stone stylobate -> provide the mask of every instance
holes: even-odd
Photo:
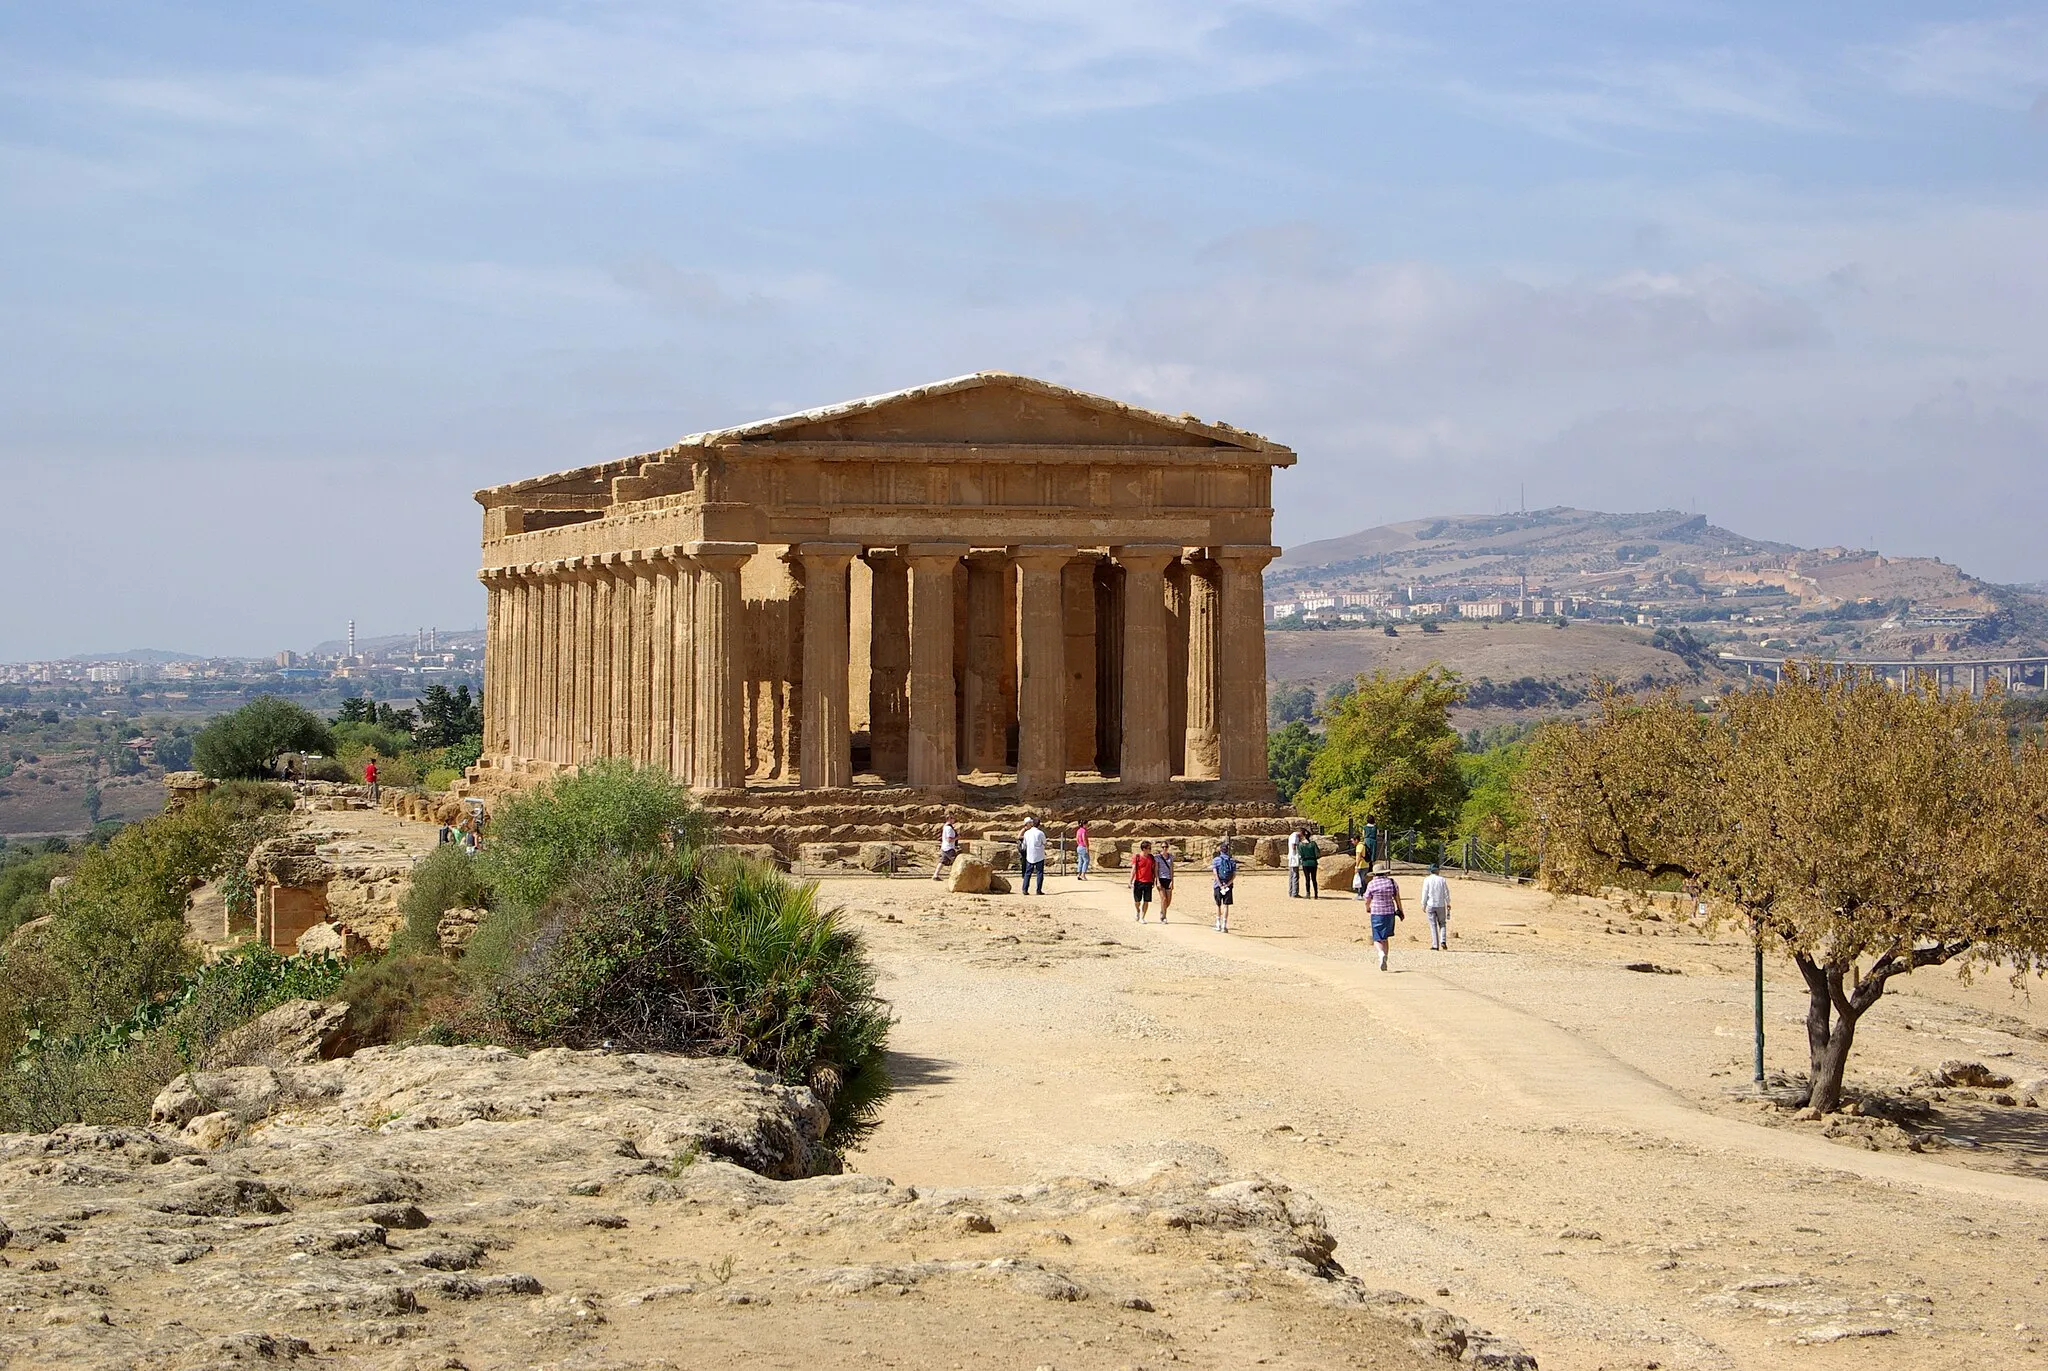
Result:
[[[484,775],[518,780],[613,756],[665,768],[705,792],[755,785],[829,791],[882,783],[945,791],[964,778],[1042,795],[1080,778],[1153,795],[1181,786],[1247,800],[1267,799],[1262,570],[1279,550],[1270,544],[1272,471],[1294,464],[1291,450],[1231,426],[1158,414],[1021,376],[984,373],[691,437],[658,452],[484,490],[483,576],[489,591]]]

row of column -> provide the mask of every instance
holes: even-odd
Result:
[[[1041,793],[1063,784],[1068,768],[1065,569],[1084,554],[1074,545],[1029,545],[972,554],[967,581],[967,662],[955,663],[955,583],[967,545],[923,544],[877,550],[853,543],[808,543],[788,552],[803,584],[803,653],[799,782],[804,788],[835,788],[852,784],[847,573],[855,557],[866,558],[874,572],[874,605],[870,615],[871,735],[879,769],[889,773],[898,750],[895,699],[902,698],[901,747],[906,779],[915,786],[951,786],[961,769],[999,769],[1007,714],[989,697],[1000,690],[1000,653],[1016,652],[1017,776],[1024,793]],[[1186,778],[1262,782],[1266,776],[1263,568],[1276,552],[1271,547],[1221,547],[1186,559],[1187,576],[1169,588],[1167,569],[1185,556],[1179,545],[1123,545],[1109,550],[1124,579],[1120,649],[1108,655],[1120,676],[1120,779],[1129,784],[1162,784],[1174,776],[1177,753]],[[1011,567],[1016,574],[1014,642],[1003,599]],[[1169,738],[1169,722],[1185,713],[1185,737]],[[956,714],[956,675],[968,720],[964,731]]]
[[[487,666],[484,687],[486,753],[568,766],[604,757],[621,757],[663,767],[692,786],[709,790],[742,786],[745,779],[741,568],[757,550],[755,543],[697,543],[487,570]]]

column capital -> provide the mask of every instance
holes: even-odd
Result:
[[[1128,569],[1162,571],[1182,554],[1182,548],[1177,545],[1163,544],[1134,544],[1113,546],[1108,550],[1115,561]]]
[[[905,544],[901,550],[906,559],[914,563],[956,563],[968,555],[970,550],[966,544],[925,543]]]
[[[1025,544],[1013,546],[1007,550],[1010,558],[1023,567],[1035,570],[1056,571],[1062,568],[1073,559],[1079,549],[1070,545]]]
[[[1210,557],[1220,563],[1229,563],[1255,570],[1262,568],[1281,554],[1282,548],[1269,545],[1222,545],[1208,549]]]
[[[830,569],[844,568],[864,551],[860,543],[839,541],[825,542],[802,542],[791,545],[786,556],[803,562],[807,565],[815,563],[823,565]]]
[[[758,550],[758,544],[750,542],[712,541],[699,540],[683,544],[682,551],[705,569],[715,571],[738,571]]]

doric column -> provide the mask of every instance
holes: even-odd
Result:
[[[1124,571],[1122,705],[1122,781],[1131,784],[1162,784],[1172,779],[1168,731],[1168,673],[1161,668],[1169,661],[1166,606],[1166,568],[1181,554],[1178,547],[1128,545],[1111,549]]]
[[[965,715],[966,753],[962,763],[969,772],[997,773],[1005,770],[1008,715],[1004,707],[1003,680],[1007,658],[1016,652],[1014,637],[1004,631],[1009,618],[1005,592],[1008,573],[1008,552],[983,550],[967,556],[966,657],[961,706]]]
[[[694,769],[697,720],[697,567],[695,561],[679,551],[670,563],[674,579],[673,602],[673,632],[669,678],[672,699],[671,726],[666,753],[669,773],[686,784]]]
[[[690,784],[699,789],[739,788],[745,785],[745,755],[742,700],[744,661],[743,606],[740,571],[758,549],[754,543],[692,542],[684,548],[697,567],[696,661],[697,665],[695,773]]]
[[[1165,576],[1167,731],[1170,777],[1185,774],[1187,695],[1187,567],[1178,555],[1168,566]]]
[[[1205,549],[1196,549],[1187,559],[1186,630],[1187,634],[1186,709],[1184,774],[1189,779],[1215,779],[1221,775],[1221,748],[1217,710],[1219,607],[1217,564],[1207,558]]]
[[[518,647],[515,652],[518,676],[511,686],[519,695],[513,710],[512,754],[527,761],[541,755],[541,596],[541,585],[530,565],[518,569]]]
[[[552,564],[542,567],[540,584],[541,631],[537,645],[539,685],[535,755],[538,759],[551,762],[560,760],[557,750],[561,734],[560,727],[561,607],[558,568]]]
[[[630,758],[639,766],[649,765],[652,759],[653,719],[653,667],[655,598],[653,566],[648,551],[635,550],[629,557],[633,580],[633,600],[630,689]]]
[[[649,569],[653,584],[650,627],[649,684],[650,706],[645,764],[666,769],[670,760],[675,724],[672,676],[674,661],[676,575],[672,548],[651,551]]]
[[[634,584],[632,573],[622,553],[607,554],[605,572],[610,588],[610,650],[607,755],[617,759],[631,756],[631,721]]]
[[[958,783],[953,651],[955,571],[967,548],[951,545],[914,545],[906,549],[909,581],[907,777],[912,786],[949,787]]]
[[[909,570],[905,557],[894,548],[869,549],[864,557],[871,571],[871,593],[869,613],[868,712],[872,770],[886,781],[901,782],[907,779],[909,739],[908,680],[912,650],[910,636]]]
[[[597,755],[594,731],[599,718],[594,695],[595,647],[595,573],[588,558],[577,560],[572,580],[575,603],[575,633],[573,645],[573,701],[572,762],[587,762]]]
[[[1012,555],[1019,569],[1018,609],[1020,654],[1018,783],[1021,794],[1032,795],[1054,791],[1064,784],[1066,749],[1065,687],[1065,618],[1062,580],[1065,566],[1075,553],[1071,546],[1033,546],[1014,548]]]
[[[603,555],[588,559],[592,613],[589,646],[591,657],[590,682],[590,722],[587,730],[589,755],[593,759],[611,757],[611,692],[613,639],[612,598],[613,580]]]
[[[1263,568],[1280,552],[1276,546],[1224,546],[1213,550],[1220,569],[1220,651],[1218,661],[1218,710],[1221,739],[1221,775],[1224,781],[1265,783],[1269,778],[1266,699],[1266,663],[1263,602]]]
[[[484,752],[486,756],[501,756],[506,750],[502,740],[505,717],[502,690],[506,665],[506,649],[504,635],[507,619],[505,608],[507,597],[505,577],[497,570],[486,570],[481,577],[487,592],[486,638],[482,698],[484,721]]]
[[[806,543],[790,550],[801,568],[803,580],[803,708],[800,741],[800,783],[805,789],[844,788],[852,782],[848,698],[849,685],[847,599],[847,568],[860,551],[858,544]]]

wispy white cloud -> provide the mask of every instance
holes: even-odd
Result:
[[[1908,95],[1938,98],[2020,111],[2037,110],[2048,96],[2048,16],[2037,8],[2000,17],[1923,26],[1900,41],[1862,47],[1855,54],[1858,66],[1891,89]]]

